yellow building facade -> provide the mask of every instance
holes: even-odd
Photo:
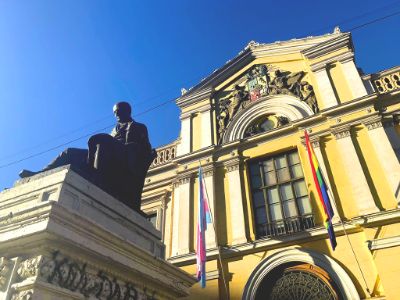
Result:
[[[202,166],[215,232],[210,224],[206,233],[207,253],[207,283],[203,290],[198,283],[192,288],[190,299],[299,299],[306,294],[314,296],[306,299],[400,299],[400,289],[397,276],[400,270],[400,163],[399,117],[400,113],[400,67],[363,76],[356,67],[351,35],[336,29],[332,34],[267,44],[251,42],[237,56],[182,95],[176,102],[180,109],[181,133],[177,140],[158,149],[158,156],[149,170],[143,194],[142,209],[151,216],[156,227],[161,231],[168,261],[192,274],[196,274],[196,233],[198,205],[198,168]],[[338,247],[333,251],[324,225],[323,208],[318,199],[304,141],[304,130],[308,131],[312,145],[328,185],[335,215],[333,221]]]

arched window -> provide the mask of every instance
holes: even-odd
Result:
[[[253,209],[256,228],[257,237],[282,235],[301,231],[315,226],[311,205],[306,186],[302,169],[297,151],[292,151],[286,153],[249,162],[251,188]]]

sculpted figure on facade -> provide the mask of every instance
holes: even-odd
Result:
[[[62,152],[58,157],[42,170],[38,172],[34,172],[26,170],[21,171],[20,177],[27,177],[68,164],[81,175],[100,187],[113,196],[125,204],[139,212],[140,212],[141,194],[143,188],[145,176],[150,165],[156,156],[155,150],[151,148],[148,136],[146,125],[134,121],[131,117],[131,108],[128,102],[118,102],[113,109],[117,123],[111,134],[96,134],[89,138],[88,145],[88,149],[69,148]]]
[[[315,114],[319,111],[313,87],[307,81],[303,80],[306,74],[304,71],[294,72],[285,71],[278,69],[269,68],[265,65],[256,65],[246,72],[242,77],[237,80],[233,90],[223,92],[229,94],[219,99],[218,111],[217,115],[219,139],[221,143],[223,134],[231,121],[237,113],[252,103],[259,100],[261,97],[271,95],[290,95],[295,97],[307,104]]]

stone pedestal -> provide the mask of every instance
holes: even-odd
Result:
[[[196,282],[190,275],[164,261],[164,247],[160,240],[161,234],[146,219],[86,180],[66,166],[19,181],[13,188],[0,192],[0,299],[24,300],[69,299],[175,299],[188,295],[188,289]]]

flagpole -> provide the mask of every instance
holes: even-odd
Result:
[[[210,208],[209,214],[210,213],[211,224],[212,224],[214,232],[216,245],[217,245],[218,259],[220,264],[222,275],[223,280],[226,292],[227,300],[231,299],[230,298],[229,291],[225,277],[225,273],[223,265],[222,260],[219,243],[218,242],[217,233],[214,221],[213,213]],[[209,208],[211,207],[209,201],[208,192],[205,180],[204,181],[204,186],[206,194],[207,203]],[[203,169],[200,159],[199,160],[199,164],[201,169]],[[205,176],[203,175],[202,175],[203,177]],[[212,206],[213,208],[215,207],[213,206]]]
[[[338,211],[338,208],[335,197],[334,197],[333,193],[330,188],[331,185],[328,186],[326,183],[326,188],[329,194],[329,195],[333,201],[334,206],[335,206],[338,217],[343,229],[345,235],[352,251],[353,255],[355,259],[359,270],[363,279],[365,286],[366,290],[370,296],[371,298],[372,296],[371,292],[368,286],[365,276],[353,247],[353,246],[346,230],[345,227],[344,223]],[[321,167],[320,170],[324,182],[328,183],[327,179]],[[311,142],[310,145],[312,147]]]

